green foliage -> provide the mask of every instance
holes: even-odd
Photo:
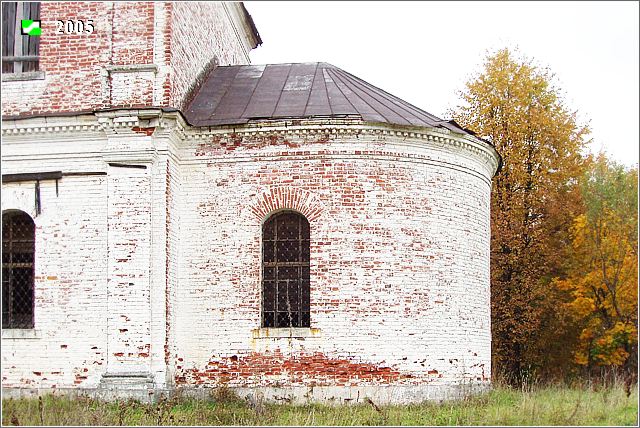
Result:
[[[637,389],[627,392],[622,384],[602,388],[536,387],[525,390],[499,387],[486,394],[458,401],[409,405],[384,406],[373,403],[353,405],[333,405],[309,404],[305,405],[265,404],[260,408],[253,403],[232,397],[227,401],[201,400],[190,398],[163,400],[155,404],[143,404],[133,401],[106,403],[86,398],[73,399],[49,395],[42,400],[42,413],[37,399],[3,399],[2,425],[156,425],[263,425],[308,426],[328,425],[341,426],[366,425],[594,425],[637,425],[638,405]]]

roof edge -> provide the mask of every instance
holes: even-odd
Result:
[[[246,8],[243,1],[238,3],[234,3],[239,6],[240,12],[244,19],[243,26],[246,34],[252,41],[251,48],[254,49],[263,43],[263,42],[252,17]]]

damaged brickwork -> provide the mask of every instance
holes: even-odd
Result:
[[[222,65],[249,63],[248,52],[253,47],[250,41],[246,41],[238,30],[242,25],[236,11],[238,5],[216,2],[42,2],[40,12],[41,25],[39,75],[36,79],[2,81],[2,116],[8,116],[87,111],[117,107],[182,107],[186,96],[195,83],[196,76],[208,67],[213,57]],[[95,30],[90,34],[56,34],[56,21],[66,19],[87,21],[92,19]],[[192,31],[193,16],[199,17],[199,31]]]
[[[489,213],[491,182],[500,158],[486,142],[447,129],[372,123],[356,117],[279,118],[225,126],[190,126],[180,110],[213,65],[245,64],[254,41],[243,32],[247,25],[236,3],[68,3],[42,2],[41,79],[3,81],[2,174],[59,172],[59,179],[2,183],[2,210],[23,210],[35,223],[34,328],[2,330],[2,388],[7,394],[49,390],[92,391],[102,397],[129,396],[144,398],[176,389],[203,390],[223,385],[268,391],[302,387],[305,398],[337,397],[355,401],[384,390],[380,403],[446,398],[463,385],[490,386]],[[295,211],[308,220],[310,327],[262,328],[262,237],[264,221],[280,211]],[[89,37],[71,35],[60,42],[53,39],[54,21],[65,16],[94,20],[97,31]],[[188,30],[186,23],[199,15],[209,39]],[[308,395],[308,388],[325,388],[319,395]]]
[[[243,356],[234,355],[210,360],[203,369],[183,368],[181,358],[177,367],[176,386],[207,384],[221,386],[259,385],[264,386],[285,384],[290,385],[334,386],[345,386],[353,384],[387,384],[399,381],[403,379],[411,379],[411,375],[402,373],[389,367],[339,358],[330,358],[318,352],[310,355],[303,354],[287,357],[277,350],[272,353],[253,353]]]
[[[120,118],[118,112],[101,114],[93,139],[72,167],[76,169],[97,169],[103,160],[91,156],[97,149],[109,154],[107,176],[91,178],[84,189],[100,201],[86,208],[107,219],[95,222],[94,232],[108,253],[107,270],[89,269],[74,275],[83,285],[91,272],[97,272],[95,287],[104,291],[95,301],[94,341],[87,343],[86,355],[72,368],[54,356],[51,345],[62,355],[72,349],[80,356],[79,345],[54,323],[43,322],[46,312],[71,314],[54,300],[43,300],[45,288],[36,284],[36,324],[45,332],[55,327],[57,336],[34,338],[31,344],[13,338],[13,352],[4,355],[3,387],[61,387],[104,388],[103,376],[115,373],[147,373],[144,382],[164,388],[231,386],[253,388],[310,387],[337,388],[395,386],[434,392],[434,398],[465,382],[487,386],[490,381],[489,249],[489,211],[490,178],[498,161],[469,143],[427,133],[408,133],[344,121],[300,122],[294,127],[276,123],[251,125],[233,130],[190,129],[177,114],[156,112],[158,119]],[[264,219],[281,210],[295,210],[310,220],[311,329],[261,329],[261,236]],[[37,248],[55,248],[59,221],[65,223],[63,198],[77,199],[82,186],[69,193],[70,178],[63,177],[56,197],[54,184],[42,184],[42,215],[33,214],[32,186],[19,183],[4,188],[3,208],[20,208],[33,215],[36,226],[36,261],[38,281],[59,283],[70,275],[66,262],[52,270],[48,255]],[[19,349],[31,350],[47,344],[50,363],[13,359]],[[82,309],[86,298],[75,289],[76,296],[63,301]],[[67,226],[65,245],[75,244],[74,221]],[[82,259],[99,267],[101,263],[86,253]],[[4,135],[11,142],[12,130]]]
[[[489,380],[484,367],[489,367],[488,246],[489,169],[470,160],[462,161],[438,142],[439,150],[430,149],[427,141],[381,130],[352,129],[308,131],[302,127],[298,130],[287,129],[277,132],[223,134],[195,139],[195,151],[186,154],[182,191],[185,197],[181,221],[199,232],[184,239],[182,249],[192,255],[186,271],[191,272],[189,286],[178,291],[176,311],[212,314],[206,324],[210,327],[190,336],[185,329],[200,321],[187,315],[175,327],[177,356],[183,360],[176,368],[176,382],[197,385],[218,385],[221,372],[241,385],[264,382],[247,367],[240,368],[231,363],[232,354],[268,368],[279,348],[288,356],[281,361],[308,361],[306,355],[323,355],[330,359],[346,351],[368,365],[380,360],[399,375],[388,377],[386,384],[449,382],[461,378],[483,383]],[[270,213],[289,208],[308,216],[311,227],[311,324],[322,332],[319,336],[242,339],[243,333],[260,324],[260,226]],[[341,384],[317,366],[301,364],[284,379],[285,383],[321,377],[321,385]],[[237,255],[222,265],[214,256],[229,253]],[[222,357],[213,364],[206,357],[211,351]],[[357,376],[349,377],[354,384],[364,381]]]

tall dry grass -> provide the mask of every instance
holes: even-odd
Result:
[[[638,385],[628,388],[621,382],[609,385],[595,383],[578,386],[525,384],[521,387],[496,386],[491,392],[464,400],[439,403],[428,402],[423,404],[384,406],[369,400],[363,404],[346,406],[270,404],[259,401],[240,399],[229,390],[214,391],[209,399],[176,398],[159,400],[156,404],[143,404],[133,401],[119,401],[107,403],[87,398],[71,398],[49,395],[36,399],[3,399],[2,425],[289,425],[293,426],[318,425],[505,425],[621,425],[638,426]]]

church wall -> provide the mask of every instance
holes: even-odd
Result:
[[[25,333],[3,330],[3,390],[66,389],[116,391],[122,379],[111,375],[137,373],[149,377],[134,386],[147,399],[147,389],[182,388],[192,391],[223,385],[245,389],[264,388],[266,392],[318,399],[372,397],[384,402],[448,397],[465,386],[488,387],[490,380],[489,228],[490,179],[497,164],[480,144],[434,131],[410,132],[389,127],[330,120],[256,124],[231,130],[183,129],[175,114],[146,111],[142,119],[125,110],[83,118],[33,119],[7,123],[3,133],[3,174],[45,171],[99,172],[103,175],[62,176],[56,197],[54,181],[41,181],[42,213],[34,215],[34,182],[3,184],[2,209],[23,209],[36,219],[36,328]],[[297,209],[311,224],[311,329],[265,329],[261,328],[261,228],[266,216],[280,209]]]
[[[57,192],[55,180],[40,181],[41,211],[38,215],[35,208],[35,181],[2,184],[2,210],[19,209],[30,215],[35,221],[35,325],[33,330],[2,330],[2,388],[68,388],[96,386],[106,365],[107,352],[106,331],[107,308],[106,299],[107,266],[107,184],[106,175],[65,176],[59,180]],[[95,153],[103,148],[98,141],[87,139],[80,146],[77,140],[44,141],[33,135],[22,141],[3,138],[3,174],[64,170],[70,172],[87,171],[100,171],[101,163],[96,160]]]
[[[233,3],[210,2],[174,2],[170,4],[172,9],[171,20],[171,39],[170,46],[172,81],[172,90],[169,105],[179,108],[184,107],[184,103],[188,100],[190,91],[199,86],[203,77],[216,65],[231,65],[250,64],[249,53],[250,48],[242,37],[241,24],[232,12],[235,7]]]
[[[124,396],[131,396],[121,375],[135,374],[148,384],[132,386],[142,394],[138,398],[149,399],[147,385],[153,390],[166,388],[166,345],[167,227],[167,135],[151,137],[152,127],[140,132],[140,123],[129,123],[115,132],[109,117],[81,116],[43,119],[35,118],[14,122],[5,122],[3,130],[3,175],[61,171],[57,194],[55,180],[40,181],[42,213],[35,214],[35,180],[2,184],[2,210],[20,209],[28,213],[36,222],[35,297],[35,325],[33,329],[2,329],[2,388],[18,394],[47,390],[99,391],[108,397],[111,392],[124,387]]]
[[[472,384],[489,385],[490,373],[489,248],[489,199],[492,168],[478,157],[448,144],[356,129],[320,132],[297,130],[271,131],[257,127],[258,132],[217,135],[194,141],[182,155],[181,252],[190,256],[181,259],[180,279],[173,310],[179,314],[174,331],[177,386],[309,387],[397,385],[401,386]],[[261,224],[271,211],[295,207],[309,218],[311,226],[311,329],[260,329],[261,287]]]
[[[2,116],[31,115],[68,112],[81,112],[118,107],[140,107],[159,106],[180,108],[190,89],[198,83],[197,78],[214,63],[228,64],[247,64],[250,47],[243,32],[236,30],[242,27],[241,17],[232,12],[235,6],[213,2],[41,2],[41,26],[39,71],[29,74],[5,73],[1,82],[3,95]],[[57,20],[93,21],[94,31],[90,34],[85,33],[57,34]]]
[[[2,90],[3,96],[2,115],[35,114],[50,112],[78,111],[97,108],[103,108],[108,104],[109,94],[109,86],[107,78],[103,74],[104,65],[111,64],[112,44],[112,5],[106,2],[42,2],[40,14],[42,33],[40,37],[40,47],[39,78],[15,81],[4,80],[14,77],[3,73]],[[95,30],[92,34],[56,34],[56,21],[68,19],[87,21],[91,18],[94,22]]]

